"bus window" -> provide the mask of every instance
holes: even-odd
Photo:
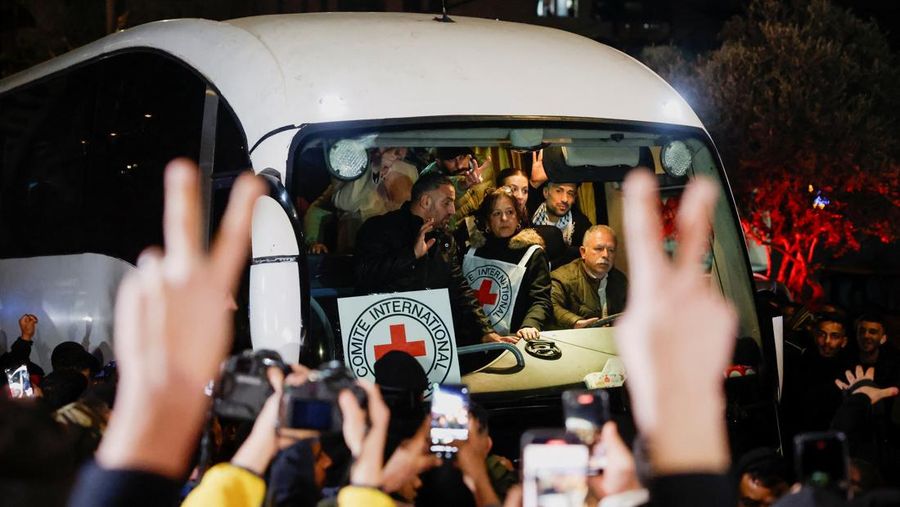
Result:
[[[1,257],[18,257],[96,252],[133,263],[146,246],[161,243],[162,169],[175,156],[198,157],[205,83],[174,60],[152,53],[120,54],[79,67],[23,89],[15,90],[0,97],[0,108],[18,109],[30,128],[9,125],[2,132],[3,247],[0,252]]]
[[[618,244],[615,267],[627,276],[629,272],[624,234],[628,227],[622,214],[621,185],[627,171],[639,169],[653,171],[659,181],[661,206],[666,212],[663,220],[671,222],[684,188],[691,177],[701,174],[718,182],[724,192],[716,211],[707,270],[711,283],[736,305],[741,318],[740,336],[751,336],[757,343],[761,342],[739,227],[720,170],[711,152],[708,138],[704,132],[687,130],[679,134],[647,128],[575,125],[568,127],[554,126],[542,129],[543,167],[551,181],[580,183],[579,200],[577,207],[594,222],[611,226],[617,232]],[[476,128],[436,129],[364,131],[334,135],[305,132],[296,144],[298,150],[293,154],[295,177],[294,192],[302,194],[305,178],[296,178],[297,174],[318,174],[309,181],[319,181],[328,171],[325,159],[337,143],[348,139],[359,145],[358,156],[370,159],[366,166],[371,168],[372,155],[382,150],[404,147],[404,162],[422,171],[435,160],[435,154],[445,147],[479,147],[482,153],[508,151],[514,155],[507,159],[512,166],[531,174],[533,158],[530,152],[512,145],[512,139],[517,135],[514,128]],[[553,391],[582,382],[588,374],[600,371],[608,359],[616,354],[612,327],[589,329],[570,329],[550,318],[542,330],[542,337],[555,342],[563,357],[553,361],[526,355],[521,372],[513,354],[505,353],[483,368],[462,376],[476,394]],[[323,335],[316,335],[303,347],[307,350],[334,350],[339,360],[344,353],[341,341],[340,316],[335,309],[335,299],[360,293],[352,274],[354,260],[345,255],[311,256],[312,296],[325,310],[325,316],[334,331],[335,343],[327,347],[315,342]],[[668,174],[659,162],[659,150],[672,142],[673,134],[691,149],[692,163],[683,175]],[[331,227],[342,227],[351,221],[340,215],[360,215],[359,208],[342,210],[333,204],[328,211],[334,215]],[[663,241],[670,254],[677,250],[677,238],[671,233]],[[457,336],[457,344],[477,342],[481,337]],[[353,252],[338,245],[329,245],[329,251]],[[376,289],[365,292],[386,293],[397,289]],[[372,178],[371,169],[365,169],[361,178]],[[330,233],[332,237],[342,237],[339,229]],[[338,186],[343,183],[335,179],[331,185]],[[339,270],[329,269],[332,265],[342,266]],[[540,190],[531,187],[529,194]]]
[[[33,360],[48,368],[50,351],[57,342],[73,339],[109,351],[114,299],[118,283],[146,246],[162,244],[163,168],[173,158],[183,156],[195,159],[199,156],[207,82],[182,63],[160,53],[141,51],[117,54],[93,60],[0,95],[0,109],[5,114],[0,133],[0,267],[6,274],[0,292],[11,297],[0,304],[3,325],[14,324],[21,313],[38,313],[45,323],[41,349]],[[249,166],[243,131],[221,97],[218,114],[219,167],[226,176]]]

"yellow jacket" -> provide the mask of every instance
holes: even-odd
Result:
[[[257,507],[263,504],[266,489],[264,479],[247,470],[224,462],[207,470],[198,486],[188,495],[181,507],[204,507],[208,506],[237,507]],[[376,489],[362,487],[348,486],[341,489],[337,498],[337,506],[342,507],[394,507],[394,503],[388,495]]]
[[[257,507],[262,505],[265,495],[265,482],[261,477],[245,469],[226,463],[220,463],[209,469],[203,476],[201,481],[191,492],[182,504],[182,507],[201,507],[212,506],[235,507]]]

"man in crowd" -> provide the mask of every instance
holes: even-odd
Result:
[[[881,386],[888,386],[897,385],[900,371],[900,354],[888,343],[888,336],[886,332],[885,321],[881,315],[873,313],[865,313],[856,320],[856,337],[858,349],[858,356],[856,360],[865,367],[875,367],[875,383]]]
[[[848,341],[844,313],[832,312],[819,315],[812,332],[815,345],[804,350],[794,368],[785,368],[785,389],[783,405],[786,409],[787,423],[792,433],[827,430],[832,419],[841,402],[841,393],[834,388],[835,379],[844,379],[844,373],[851,365],[846,349]]]
[[[581,257],[551,272],[552,289],[551,296],[554,312],[558,325],[564,328],[581,328],[592,325],[600,319],[624,311],[628,281],[622,272],[614,268],[617,242],[614,230],[607,225],[597,225],[589,228],[583,235],[583,245],[579,248]]]
[[[769,507],[789,490],[789,476],[785,459],[773,449],[765,448],[758,448],[750,451],[739,458],[735,463],[733,476],[737,483],[738,497],[738,507]]]
[[[474,294],[462,274],[456,255],[457,249],[454,238],[446,232],[447,223],[455,210],[455,190],[450,180],[444,175],[432,172],[427,174],[423,173],[413,186],[410,200],[398,210],[367,220],[360,229],[357,237],[355,259],[355,271],[358,291],[363,294],[447,288],[449,293],[457,342],[461,345],[497,341],[516,341],[514,337],[502,337],[494,332]]]
[[[15,369],[22,365],[26,365],[33,386],[40,386],[44,373],[42,368],[30,360],[30,355],[33,345],[33,341],[36,330],[38,319],[35,315],[29,314],[25,314],[20,317],[18,322],[20,330],[20,336],[14,342],[9,351],[0,356],[0,370],[11,369]],[[4,374],[1,385],[6,385],[7,380]]]

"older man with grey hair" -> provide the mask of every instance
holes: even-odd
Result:
[[[607,225],[594,225],[585,232],[579,258],[552,271],[551,276],[552,287],[551,298],[557,323],[561,328],[582,328],[592,325],[600,319],[623,311],[625,306],[628,280],[622,272],[614,268],[617,243],[615,231]]]

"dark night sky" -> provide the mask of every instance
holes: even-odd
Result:
[[[694,53],[718,48],[720,33],[726,20],[742,12],[750,0],[579,0],[592,15],[585,19],[554,20],[536,17],[537,0],[446,0],[451,15],[471,15],[530,23],[546,24],[579,32],[633,54],[648,44],[674,44]],[[13,0],[0,0],[0,76],[31,66],[48,57],[88,42],[104,34],[103,2],[94,0],[56,0],[42,4],[20,3]],[[181,17],[203,17],[218,19],[303,10],[335,6],[340,10],[383,10],[389,6],[438,12],[442,1],[387,0],[118,0],[116,9],[130,11],[126,27],[157,19]],[[900,0],[831,0],[837,4],[852,10],[863,19],[873,19],[887,35],[895,54],[900,47]],[[53,6],[67,6],[67,15],[43,19],[42,23],[37,22],[30,11],[54,12]],[[78,22],[65,21],[66,16],[78,13]],[[649,30],[642,29],[647,22],[652,26]]]

